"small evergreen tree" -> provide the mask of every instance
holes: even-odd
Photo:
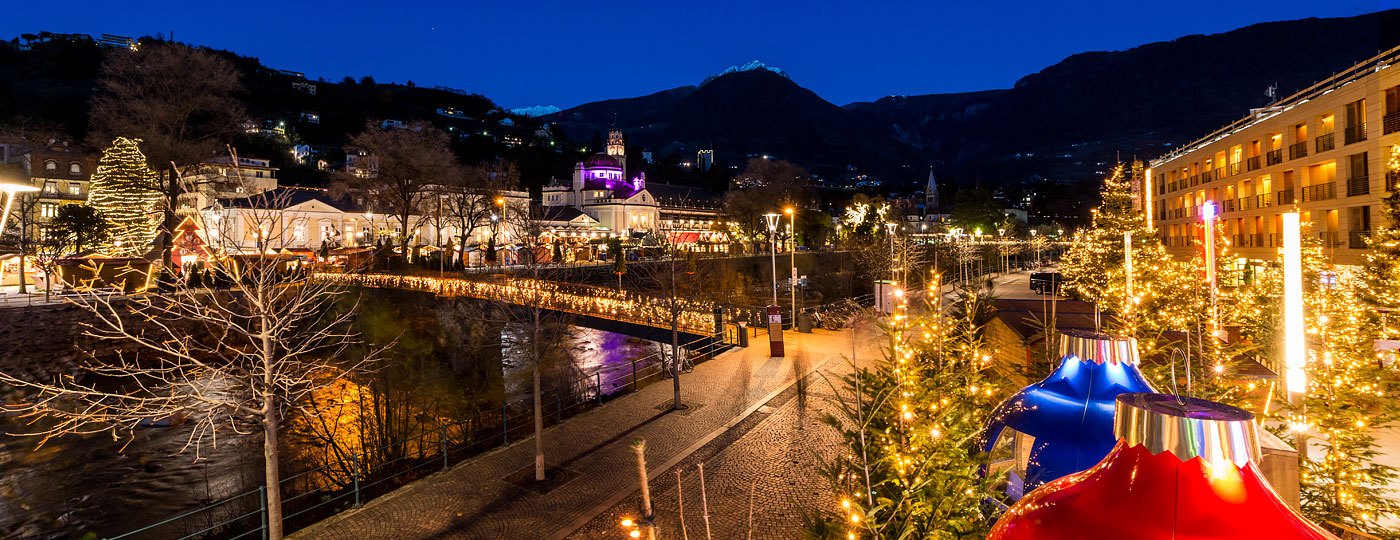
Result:
[[[1391,146],[1387,161],[1385,181],[1386,196],[1382,197],[1380,226],[1373,231],[1368,240],[1367,264],[1362,277],[1362,298],[1372,309],[1368,311],[1375,320],[1374,328],[1378,338],[1391,339],[1400,339],[1400,145]]]
[[[109,233],[103,245],[105,250],[116,256],[143,257],[152,247],[161,220],[160,193],[153,187],[158,185],[159,180],[155,172],[148,166],[144,155],[139,148],[141,140],[118,137],[102,155],[92,177],[88,204],[108,223]]]

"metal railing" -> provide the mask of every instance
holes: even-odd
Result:
[[[1316,143],[1316,152],[1320,153],[1331,150],[1335,148],[1335,142],[1334,133],[1327,133],[1317,137],[1315,141]]]
[[[1368,249],[1368,241],[1371,231],[1367,230],[1360,231],[1348,231],[1348,247],[1351,249]]]
[[[1246,163],[1246,168],[1249,172],[1261,168],[1261,156],[1256,155],[1251,157],[1247,158]]]
[[[1383,117],[1383,134],[1388,134],[1398,132],[1400,132],[1400,112],[1393,112]]]
[[[491,449],[505,446],[533,435],[533,400],[528,397],[503,404],[499,410],[481,411],[468,419],[421,428],[417,437],[350,453],[348,460],[338,458],[334,461],[281,479],[283,522],[286,532],[293,532],[391,491]],[[235,495],[128,532],[112,536],[108,540],[159,538],[193,539],[208,538],[234,539],[265,538],[268,516],[264,485],[253,490]],[[554,425],[616,397],[630,393],[669,376],[668,352],[664,350],[632,361],[630,377],[605,381],[601,372],[558,384],[540,396],[546,425]],[[682,345],[689,361],[698,364],[728,349],[733,342],[727,330],[724,335],[699,339]]]
[[[1346,128],[1344,136],[1345,144],[1351,144],[1366,140],[1367,136],[1366,123],[1362,122],[1357,124],[1351,125]]]
[[[1369,176],[1360,176],[1358,177],[1349,178],[1346,182],[1347,190],[1346,188],[1347,196],[1365,195],[1370,193]]]
[[[1256,208],[1265,208],[1269,207],[1273,205],[1273,195],[1268,193],[1256,195],[1255,200]]]
[[[1289,146],[1289,159],[1299,159],[1308,155],[1308,149],[1307,142],[1304,141],[1293,144]]]
[[[1334,247],[1340,244],[1339,239],[1339,235],[1337,232],[1327,231],[1317,233],[1320,240],[1325,247]]]
[[[1295,191],[1291,189],[1277,191],[1275,199],[1279,205],[1285,205],[1294,204],[1295,200]]]
[[[1327,183],[1304,187],[1302,190],[1302,203],[1333,199],[1336,195],[1335,182],[1327,182]]]
[[[1270,150],[1265,154],[1266,158],[1266,166],[1270,166],[1279,164],[1283,162],[1282,149]]]

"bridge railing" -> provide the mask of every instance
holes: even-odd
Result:
[[[489,450],[519,442],[533,435],[533,398],[526,396],[506,402],[498,409],[480,411],[465,419],[423,426],[412,440],[397,440],[386,445],[330,455],[349,455],[302,471],[287,471],[279,484],[283,497],[284,531],[291,533],[403,486]],[[201,506],[108,539],[249,539],[266,538],[268,516],[264,486]],[[553,425],[670,376],[669,345],[609,373],[599,371],[583,377],[561,381],[542,392],[540,401],[546,425]],[[726,340],[708,337],[681,344],[686,359],[697,365],[730,348]]]
[[[446,297],[465,297],[498,301],[525,306],[538,306],[557,311],[612,319],[661,328],[670,328],[672,299],[596,286],[527,278],[507,278],[489,281],[439,277],[374,274],[316,273],[312,278],[320,281],[350,286],[411,290],[431,293]],[[678,297],[675,301],[679,307],[679,327],[683,332],[700,335],[714,334],[714,303]]]

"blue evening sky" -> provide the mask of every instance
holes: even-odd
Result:
[[[224,1],[12,1],[0,16],[0,38],[44,31],[138,36],[172,32],[177,40],[259,57],[266,65],[333,80],[372,74],[376,80],[447,86],[484,94],[506,107],[549,105],[566,107],[594,100],[634,96],[701,81],[706,75],[756,59],[788,71],[794,80],[838,105],[887,95],[955,92],[1008,87],[1020,78],[1077,52],[1121,49],[1192,34],[1221,32],[1254,23],[1312,17],[1348,16],[1400,6],[1400,0],[1179,0],[1174,2],[1021,0],[893,2],[880,0],[788,1],[434,1],[428,0],[309,2],[266,0]]]

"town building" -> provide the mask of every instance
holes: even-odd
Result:
[[[1241,270],[1266,265],[1277,258],[1283,213],[1298,211],[1327,256],[1336,264],[1363,265],[1369,233],[1380,217],[1378,206],[1386,191],[1386,158],[1400,141],[1400,69],[1395,68],[1400,49],[1396,47],[1242,118],[1151,162],[1138,184],[1139,205],[1169,251],[1183,259],[1202,249],[1204,206],[1213,205],[1223,225]]]
[[[46,230],[46,223],[56,217],[60,206],[68,204],[82,204],[87,200],[91,177],[96,165],[96,160],[90,153],[65,141],[50,141],[46,143],[33,143],[21,138],[0,142],[0,163],[8,164],[19,181],[26,181],[38,189],[22,206],[18,202],[16,207],[32,212],[29,218],[34,226],[29,233],[36,239],[42,238]]]
[[[591,228],[590,235],[601,234],[643,240],[649,235],[667,234],[670,241],[685,244],[714,241],[720,212],[717,195],[700,189],[648,183],[645,174],[639,171],[631,175],[627,170],[625,141],[622,131],[614,129],[609,133],[605,151],[591,156],[575,165],[569,184],[555,181],[543,188],[541,203],[549,220],[548,225],[557,229],[574,231],[586,222],[580,222],[580,215],[587,216],[586,226]],[[575,212],[560,210],[571,207]]]
[[[241,198],[265,192],[278,187],[277,176],[278,168],[272,166],[269,159],[238,157],[236,163],[231,156],[221,156],[204,161],[197,166],[192,174],[184,175],[187,192],[180,196],[177,212],[183,215],[189,215],[209,206],[218,200]]]

